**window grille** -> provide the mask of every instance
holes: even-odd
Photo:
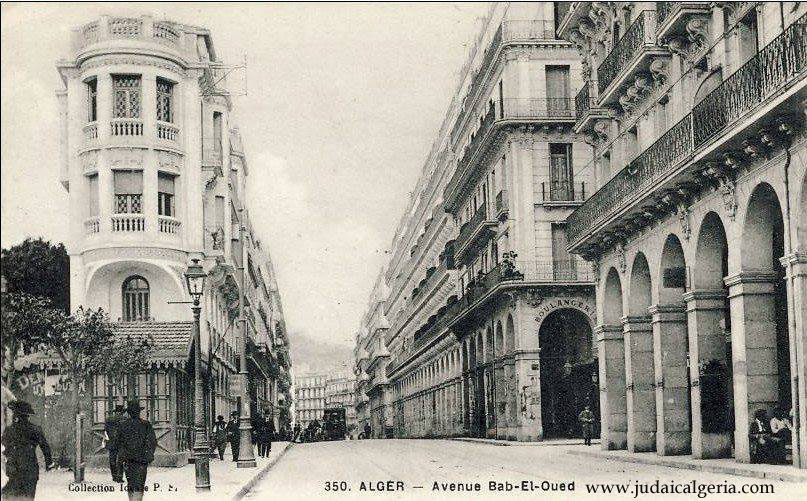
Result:
[[[168,81],[159,78],[156,80],[157,94],[157,120],[164,122],[173,122],[173,111],[172,107],[173,101],[173,88],[174,84]]]
[[[141,77],[138,75],[113,75],[113,80],[114,102],[113,108],[114,118],[140,118],[141,93],[140,95]]]
[[[149,319],[149,284],[143,277],[137,276],[131,276],[123,282],[123,299],[122,303],[123,307],[123,321],[143,321]]]

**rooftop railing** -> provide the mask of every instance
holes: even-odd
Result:
[[[807,70],[807,14],[789,27],[695,106],[691,112],[618,173],[574,212],[567,218],[567,233],[569,242],[576,243],[594,228],[636,200],[646,188],[656,183],[679,167],[679,163],[715,138],[720,136],[742,117],[765,100],[775,95],[785,86]]]

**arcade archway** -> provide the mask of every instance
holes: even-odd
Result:
[[[540,365],[541,407],[543,434],[545,438],[582,436],[578,418],[579,414],[587,404],[595,414],[595,422],[599,424],[599,394],[596,381],[598,369],[592,349],[592,330],[587,316],[581,311],[574,309],[560,309],[552,312],[544,319],[539,329]]]

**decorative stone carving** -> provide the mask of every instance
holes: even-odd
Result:
[[[181,161],[181,156],[177,154],[172,152],[162,151],[158,151],[158,164],[161,169],[165,169],[169,170],[180,171]]]
[[[617,260],[618,267],[621,273],[625,274],[627,267],[624,247],[622,242],[618,241],[614,247],[614,253]]]
[[[533,308],[539,307],[544,301],[544,295],[539,292],[541,291],[530,289],[525,297],[525,301],[527,305]]]
[[[655,84],[660,87],[668,80],[669,74],[669,57],[659,57],[653,59],[649,66],[649,71],[650,71]]]
[[[687,36],[676,36],[670,37],[667,41],[667,45],[670,51],[677,54],[690,63],[694,62],[709,45],[709,18],[704,16],[695,16],[688,20],[685,28],[687,33]]]
[[[690,217],[690,211],[688,206],[683,203],[679,203],[677,209],[677,213],[681,229],[682,236],[687,240],[689,240],[691,234]]]
[[[606,119],[600,119],[596,120],[593,126],[593,129],[596,134],[601,142],[605,142],[608,140],[610,131],[610,120]]]
[[[82,166],[84,171],[93,171],[97,169],[98,150],[90,150],[81,154],[81,158]]]
[[[112,168],[127,169],[142,169],[144,162],[144,149],[128,148],[117,148],[109,151],[109,164]]]
[[[721,195],[725,211],[732,221],[735,219],[737,206],[735,184],[733,180],[727,176],[723,176],[719,178],[719,184],[718,189]]]
[[[686,28],[689,40],[700,48],[699,50],[707,46],[709,42],[709,18],[704,16],[694,16],[687,21]]]
[[[591,261],[591,269],[595,284],[599,285],[600,279],[600,268],[599,263],[597,259],[595,259]]]

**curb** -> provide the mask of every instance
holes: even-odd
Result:
[[[289,442],[289,444],[277,457],[272,460],[243,485],[239,491],[232,497],[232,501],[239,501],[246,496],[249,491],[268,474],[271,469],[286,453],[294,444],[294,442]]]
[[[536,446],[567,446],[578,445],[565,442],[555,442],[550,440],[546,441],[518,442],[520,441],[496,441],[463,437],[455,437],[447,439],[449,440],[490,445],[495,446],[519,446],[523,447]],[[592,444],[599,444],[599,441],[596,441]]]
[[[721,465],[695,462],[695,463],[670,460],[666,460],[662,458],[647,458],[643,457],[615,455],[603,452],[568,450],[568,454],[622,462],[662,466],[673,468],[724,474],[736,476],[748,477],[786,482],[796,482],[800,483],[807,482],[807,476],[785,472],[763,471],[735,466]]]

